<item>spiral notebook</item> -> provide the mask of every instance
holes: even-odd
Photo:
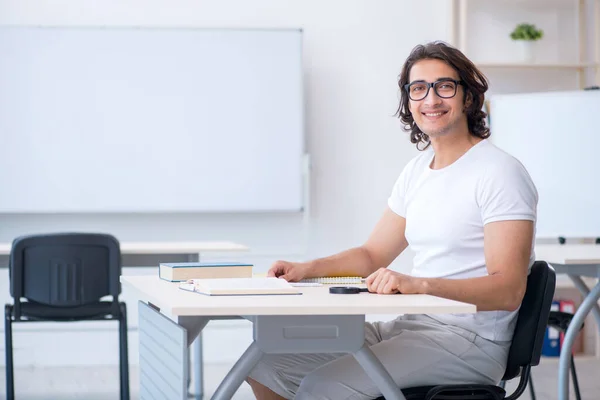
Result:
[[[354,276],[348,276],[344,277],[326,277],[310,278],[304,279],[299,282],[303,283],[309,283],[332,284],[359,284],[365,282],[365,278]]]

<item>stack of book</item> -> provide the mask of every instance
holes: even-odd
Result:
[[[248,263],[228,262],[183,262],[181,263],[160,263],[159,268],[159,277],[170,282],[180,282],[192,279],[205,279],[228,278],[252,278],[253,265]]]

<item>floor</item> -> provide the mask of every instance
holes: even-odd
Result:
[[[17,369],[15,373],[16,399],[21,400],[72,400],[76,399],[95,400],[111,400],[118,399],[118,367],[75,367],[73,368]],[[556,389],[558,359],[543,359],[541,364],[533,369],[534,384],[538,400],[557,400]],[[597,399],[600,392],[600,359],[585,357],[576,360],[577,370],[583,399]],[[232,365],[216,364],[208,364],[205,368],[205,399],[209,399],[220,381]],[[135,367],[130,367],[131,400],[138,399],[139,370]],[[249,400],[254,398],[248,385],[244,384],[232,399],[237,400]],[[5,381],[3,378],[0,382],[0,399],[5,399]],[[524,400],[531,399],[527,390],[520,399]],[[510,390],[517,384],[512,382],[506,387]],[[5,377],[5,372],[2,368],[1,375]]]

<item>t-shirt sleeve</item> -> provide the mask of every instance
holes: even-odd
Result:
[[[482,178],[477,193],[477,200],[480,207],[483,224],[506,220],[527,220],[536,221],[538,196],[536,188],[529,174],[520,162],[511,158],[502,165],[492,169]]]
[[[393,186],[392,191],[388,199],[388,205],[391,210],[395,213],[402,217],[406,218],[405,200],[406,188],[407,182],[406,182],[408,171],[407,173],[408,166],[402,170],[400,175]]]

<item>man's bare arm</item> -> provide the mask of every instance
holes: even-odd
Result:
[[[361,246],[347,250],[329,257],[317,259],[307,263],[307,277],[336,276],[360,276],[365,277],[380,268],[387,267],[408,245],[405,235],[406,220],[387,208],[380,219],[366,242]]]
[[[487,224],[484,228],[484,247],[488,276],[468,279],[455,279],[432,278],[418,279],[416,286],[421,287],[417,292],[474,304],[477,306],[478,311],[503,310],[512,311],[517,309],[520,305],[525,292],[533,237],[533,222],[520,220],[521,221],[500,221]]]

